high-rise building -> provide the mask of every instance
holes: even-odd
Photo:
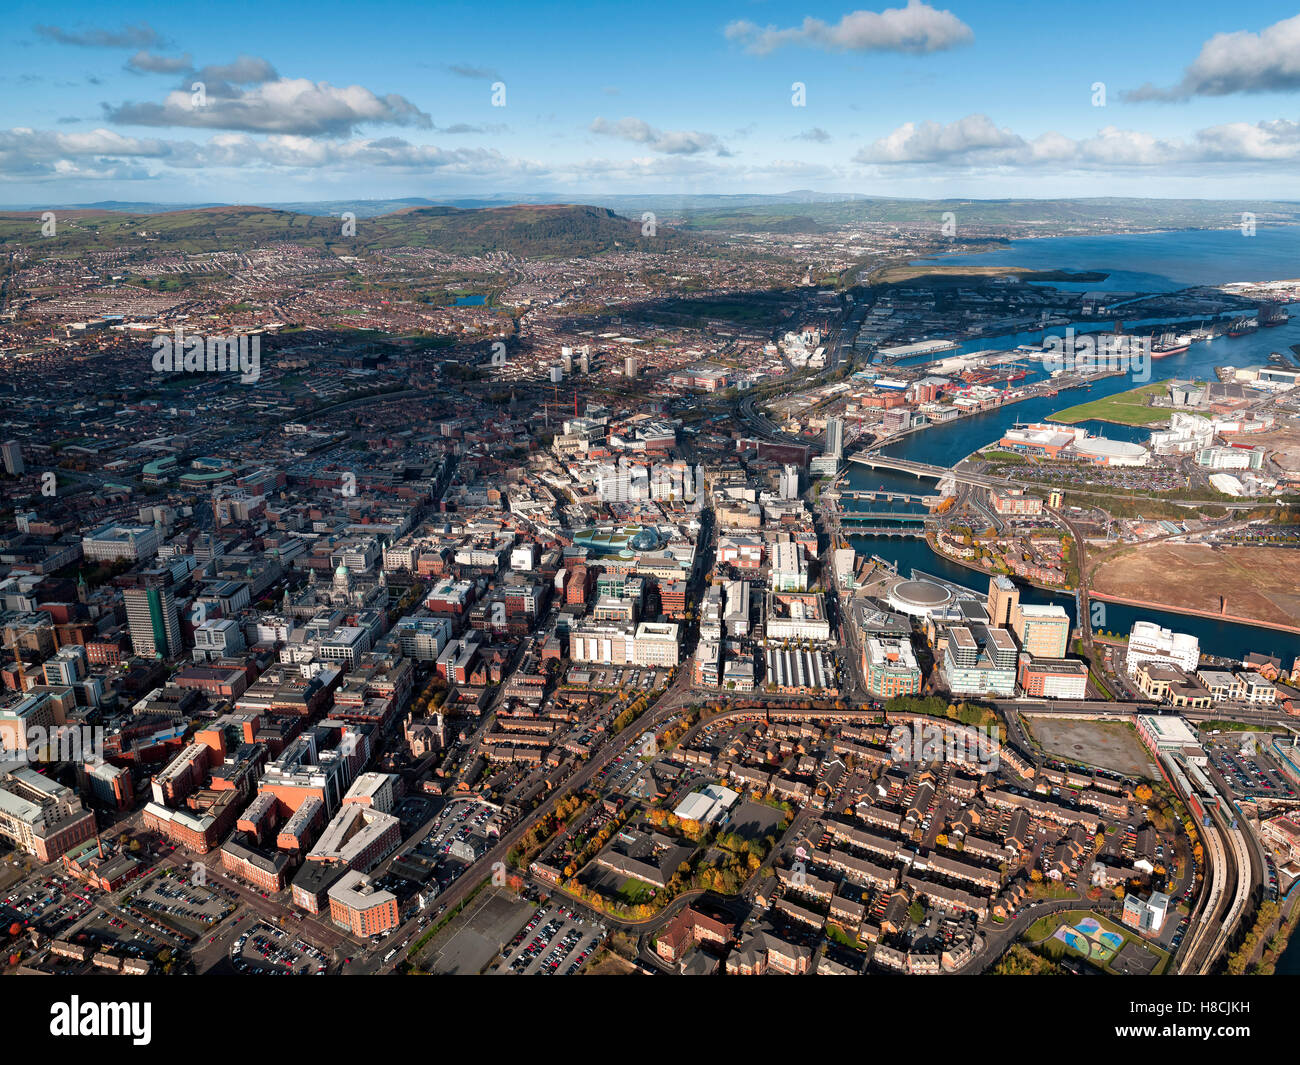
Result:
[[[831,418],[827,420],[825,433],[826,441],[825,454],[838,459],[843,458],[843,421],[839,418]]]
[[[991,694],[1009,696],[1015,693],[1017,654],[1015,643],[1009,631],[994,627],[979,627],[974,631],[967,626],[955,625],[948,629],[943,659],[943,672],[949,691],[955,695],[980,695]]]
[[[25,466],[23,461],[21,445],[15,440],[9,440],[0,445],[0,459],[2,459],[5,471],[10,475],[19,476],[25,473]]]
[[[195,540],[193,551],[196,563],[203,565],[225,555],[225,544],[220,538],[208,533],[202,533]]]
[[[1011,626],[1015,611],[1019,604],[1019,589],[1009,577],[1001,575],[994,575],[990,579],[987,601],[987,608],[990,626],[1006,627]],[[1053,657],[1063,657],[1064,651]]]
[[[794,464],[785,464],[781,471],[779,481],[779,492],[780,498],[787,500],[797,499],[799,495],[799,467]]]
[[[124,595],[129,629],[135,654],[147,657],[174,657],[180,654],[182,645],[179,617],[174,595],[170,587],[146,586],[126,589]]]
[[[1064,608],[1058,604],[1045,605],[1021,604],[1017,601],[1012,611],[1011,626],[1020,642],[1022,650],[1036,658],[1063,659],[1067,652],[1070,630],[1070,619]]]
[[[72,686],[88,675],[87,655],[84,647],[79,645],[64,646],[54,657],[47,660],[42,666],[46,685]]]

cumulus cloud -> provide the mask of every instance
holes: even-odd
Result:
[[[970,43],[974,35],[970,27],[949,11],[936,9],[920,0],[909,0],[905,8],[890,8],[880,12],[858,10],[845,15],[835,25],[807,16],[800,26],[788,28],[772,26],[761,27],[748,20],[732,21],[725,29],[726,37],[741,44],[753,54],[765,55],[788,45],[798,45],[833,52],[867,52],[882,51],[921,54],[945,50]]]
[[[242,89],[230,83],[236,80],[247,81],[262,77],[267,72],[251,64],[248,68],[210,67],[198,72],[197,79],[205,82],[206,102],[197,106],[188,88],[171,91],[163,102],[126,103],[116,107],[106,107],[107,118],[116,124],[161,127],[185,127],[286,134],[345,136],[362,124],[373,123],[432,128],[432,119],[404,97],[393,93],[380,96],[361,86],[334,87],[330,83],[280,77]],[[204,72],[215,72],[212,85],[205,81]]]
[[[660,130],[637,118],[628,117],[612,122],[598,116],[589,126],[590,132],[614,137],[647,146],[653,152],[675,155],[689,155],[712,151],[721,157],[730,154],[717,136],[707,132]]]
[[[125,48],[146,48],[160,44],[161,39],[157,32],[145,23],[124,26],[118,30],[95,28],[73,31],[50,25],[38,25],[33,28],[38,35],[56,43],[82,47]]]
[[[1108,126],[1089,137],[1073,138],[1052,131],[1030,139],[995,125],[986,115],[973,114],[946,125],[933,122],[907,123],[859,151],[853,160],[861,164],[892,167],[916,166],[921,167],[978,168],[1007,167],[1105,170],[1150,167],[1195,166],[1222,163],[1267,163],[1300,161],[1300,123],[1283,120],[1256,123],[1236,123],[1200,129],[1189,139],[1163,139],[1148,133]]]
[[[70,133],[20,128],[0,130],[0,178],[9,179],[67,175],[117,177],[138,171],[139,167],[127,161],[149,158],[162,158],[171,154],[172,148],[165,140],[132,138],[106,129]]]
[[[327,140],[297,135],[250,136],[244,133],[218,133],[205,142],[130,137],[108,129],[69,133],[18,128],[0,131],[0,180],[18,180],[46,176],[139,178],[152,176],[163,167],[184,171],[212,168],[266,167],[284,169],[333,170],[352,173],[367,167],[453,174],[490,179],[528,179],[547,173],[540,164],[507,156],[493,149],[465,148],[446,149],[435,145],[418,145],[397,137]]]
[[[1149,100],[1185,100],[1195,96],[1215,96],[1300,90],[1300,14],[1279,22],[1257,33],[1242,31],[1217,34],[1204,43],[1200,52],[1177,85],[1162,89],[1149,83],[1123,94],[1126,100],[1138,102]]]
[[[510,158],[495,150],[471,148],[445,149],[435,145],[417,145],[397,137],[328,141],[293,135],[276,135],[259,140],[244,134],[222,134],[212,138],[194,157],[192,165],[233,167],[260,164],[291,168],[354,168],[375,167],[410,169],[419,171],[433,169],[464,174],[501,175],[509,174],[526,175],[541,169],[536,164]]]
[[[945,162],[950,160],[1018,150],[1024,146],[1024,141],[1009,129],[998,129],[986,115],[972,114],[945,126],[930,120],[919,124],[908,122],[858,153],[856,161],[885,164]]]

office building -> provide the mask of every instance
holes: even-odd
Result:
[[[1022,604],[1017,601],[1012,609],[1011,627],[1019,641],[1022,650],[1036,658],[1064,659],[1068,649],[1070,630],[1069,616],[1061,605]]]
[[[8,771],[0,771],[0,838],[6,839],[14,848],[45,862],[52,862],[96,834],[96,821],[93,812],[83,809],[75,792],[29,767],[22,766]]]
[[[825,434],[826,442],[825,455],[840,460],[843,456],[844,433],[843,420],[837,417],[827,419]]]
[[[15,440],[9,440],[0,445],[0,459],[2,459],[5,472],[13,476],[22,476],[25,472],[25,467],[22,455],[21,445]]]
[[[1016,687],[1017,648],[1011,634],[1005,629],[954,625],[948,629],[943,659],[943,672],[952,695],[1013,695]]]
[[[123,594],[134,653],[142,657],[167,658],[178,656],[182,650],[181,631],[177,607],[172,589],[155,582],[151,585],[125,589]]]
[[[772,561],[771,570],[771,586],[774,591],[804,591],[808,588],[809,573],[800,545],[792,541],[783,541],[775,544],[771,552]]]
[[[419,661],[436,662],[453,634],[452,622],[447,618],[402,617],[393,629],[393,637],[399,645],[402,655]]]
[[[1009,577],[1000,575],[990,578],[987,602],[987,610],[990,624],[996,626],[1011,626],[1014,612],[1019,604],[1019,588]]]
[[[129,561],[134,562],[153,558],[157,555],[160,541],[157,530],[151,526],[121,526],[109,524],[99,527],[82,538],[83,555],[88,561],[97,562]]]
[[[1088,672],[1086,664],[1078,660],[1041,658],[1022,653],[1020,657],[1019,684],[1025,695],[1040,698],[1083,700],[1086,695]]]
[[[894,639],[870,638],[865,641],[863,647],[863,669],[868,689],[872,694],[885,698],[919,693],[921,689],[922,675],[908,638]]]
[[[397,898],[392,893],[377,887],[363,874],[353,870],[338,879],[328,890],[329,909],[331,921],[359,937],[373,936],[398,926],[400,921]]]

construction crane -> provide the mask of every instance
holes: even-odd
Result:
[[[546,428],[549,428],[550,409],[553,407],[561,411],[568,405],[560,402],[559,397],[559,386],[553,387],[554,401],[546,401],[542,404],[544,411]],[[573,398],[573,417],[578,417],[579,413],[579,407],[578,392],[575,388]]]

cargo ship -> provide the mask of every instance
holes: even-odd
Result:
[[[1286,324],[1289,320],[1289,313],[1284,306],[1274,303],[1270,303],[1260,306],[1257,320],[1260,327],[1274,327]]]
[[[1164,333],[1152,338],[1151,354],[1154,359],[1184,353],[1188,351],[1192,342],[1192,337],[1188,335],[1180,335],[1172,333]]]
[[[994,368],[986,369],[972,369],[961,374],[960,379],[969,384],[981,384],[988,385],[1013,382],[1020,380],[1028,376],[1028,371],[1020,369],[1001,370]]]
[[[1235,319],[1228,325],[1227,336],[1235,338],[1252,334],[1259,328],[1258,318],[1243,316]]]

